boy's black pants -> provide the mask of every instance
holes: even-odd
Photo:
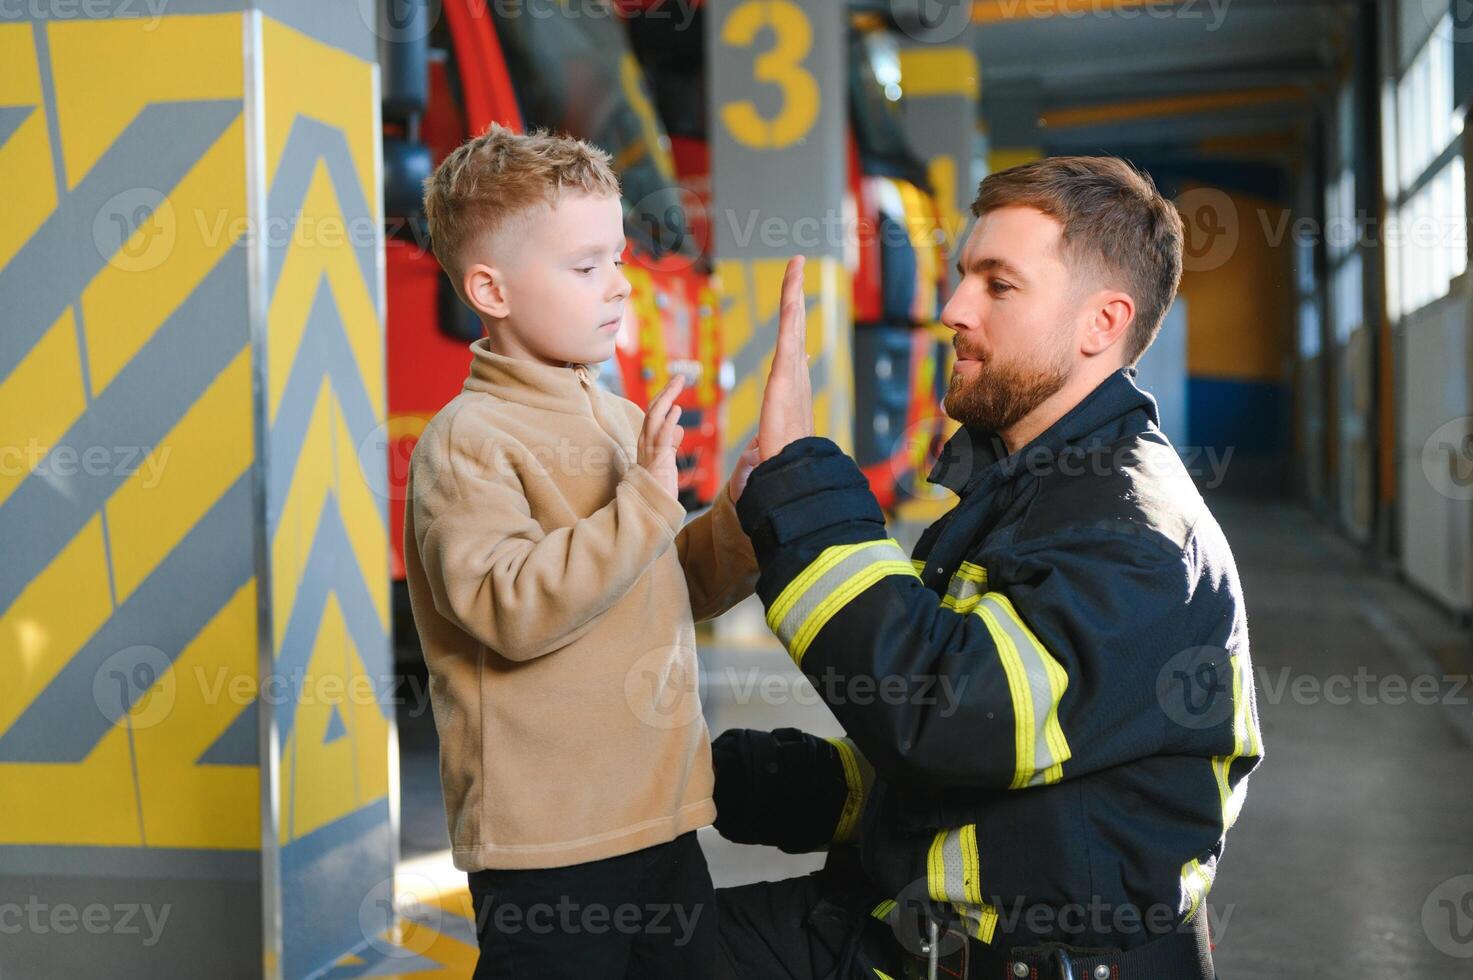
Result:
[[[562,868],[518,870],[492,869],[468,873],[480,950],[474,980],[592,978],[669,978],[673,980],[706,980],[713,974],[718,915],[709,871],[694,830],[669,842],[611,858]]]

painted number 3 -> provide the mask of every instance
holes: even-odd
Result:
[[[750,47],[763,27],[769,27],[776,38],[773,47],[755,58],[753,76],[756,81],[778,85],[783,93],[780,109],[770,117],[764,117],[750,100],[734,100],[721,107],[722,122],[735,140],[751,148],[767,150],[780,149],[801,140],[813,126],[819,111],[819,91],[816,79],[801,65],[812,45],[812,27],[801,8],[790,0],[746,0],[732,10],[722,27],[721,42],[731,48]]]

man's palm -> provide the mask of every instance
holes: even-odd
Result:
[[[796,255],[787,265],[783,281],[777,343],[763,398],[758,433],[758,448],[763,461],[773,457],[794,440],[813,434],[812,392],[808,366],[806,334],[806,307],[803,289],[804,258]]]

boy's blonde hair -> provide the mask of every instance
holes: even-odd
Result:
[[[508,218],[541,202],[553,203],[565,186],[596,196],[619,195],[621,186],[605,151],[584,141],[538,129],[523,135],[493,123],[484,134],[469,140],[450,153],[424,183],[424,204],[432,250],[458,291],[459,254],[467,242],[504,224]]]

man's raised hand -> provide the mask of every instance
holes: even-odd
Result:
[[[783,281],[777,342],[763,398],[758,431],[758,448],[762,461],[775,456],[791,442],[813,434],[812,392],[808,366],[806,331],[806,303],[803,290],[804,256],[796,256],[788,262]]]

